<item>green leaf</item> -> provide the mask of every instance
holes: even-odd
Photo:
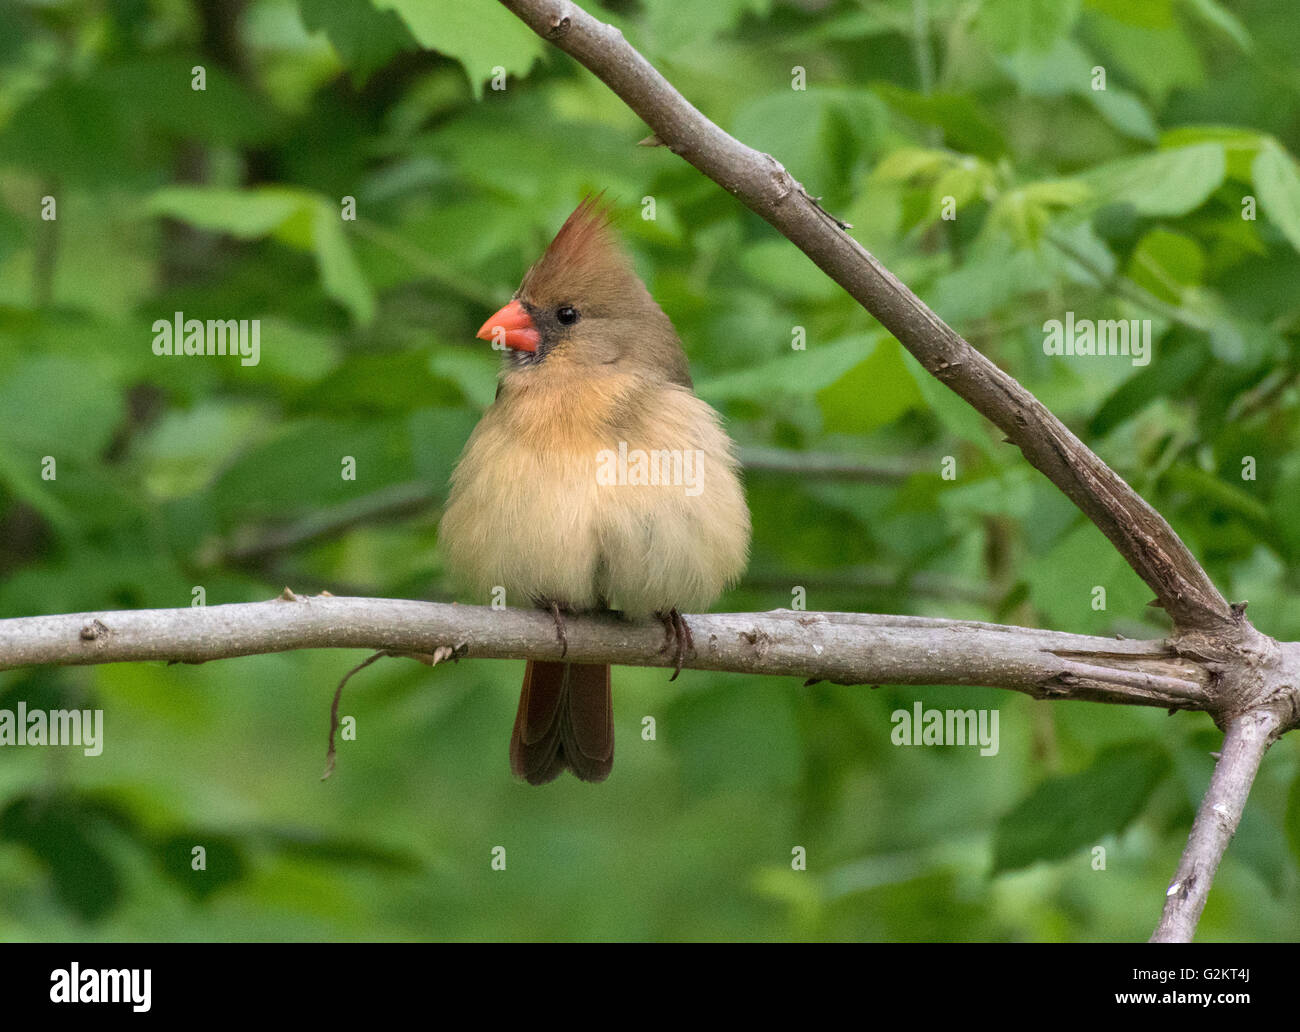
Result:
[[[1081,95],[1085,89],[1090,92],[1092,68],[1096,62],[1072,39],[1062,37],[1049,50],[1041,52],[1021,51],[1003,56],[999,62],[1022,91],[1032,96],[1054,98],[1074,94]]]
[[[37,174],[73,184],[102,188],[130,179],[138,170],[136,149],[126,142],[132,135],[129,117],[112,85],[93,78],[82,81],[57,80],[18,109],[0,132],[0,160]]]
[[[753,148],[774,154],[794,175],[809,182],[810,188],[821,175],[827,188],[831,185],[829,171],[833,156],[837,131],[849,127],[843,135],[851,146],[869,144],[885,133],[888,115],[878,97],[864,91],[812,86],[805,90],[792,90],[788,86],[746,101],[728,124],[732,134]]]
[[[190,186],[168,186],[155,191],[148,199],[145,209],[152,214],[172,217],[204,230],[229,234],[242,239],[257,239],[268,235],[301,210],[306,200],[301,191],[276,189],[240,190]]]
[[[247,875],[249,869],[240,841],[232,836],[205,829],[192,828],[172,833],[154,845],[155,856],[164,874],[193,899],[203,901],[221,889],[239,882]],[[195,847],[202,847],[205,865],[200,871],[193,868]]]
[[[236,403],[223,399],[204,399],[186,409],[175,408],[167,411],[136,447],[136,456],[143,468],[142,474],[151,498],[161,500],[187,496],[203,488],[238,453],[244,442],[257,433],[259,425],[266,420],[266,411],[249,402]]]
[[[1115,86],[1109,86],[1104,90],[1090,90],[1080,91],[1082,96],[1089,100],[1107,122],[1118,131],[1132,138],[1154,142],[1159,134],[1158,126],[1146,105],[1133,93]]]
[[[1219,143],[1224,147],[1227,159],[1227,175],[1244,182],[1250,182],[1252,178],[1252,165],[1261,148],[1269,141],[1269,137],[1254,130],[1228,126],[1209,125],[1179,126],[1162,134],[1160,146],[1167,149],[1205,142]]]
[[[985,233],[973,246],[963,262],[941,276],[927,298],[933,308],[960,329],[965,329],[970,320],[981,318],[1017,302],[1020,295],[1048,289],[1052,279],[1040,253],[1028,248],[1015,247],[1011,236],[999,233]]]
[[[375,300],[370,286],[360,269],[344,231],[338,208],[326,200],[316,205],[313,227],[313,246],[325,292],[349,310],[357,323],[363,326],[374,320]]]
[[[264,142],[271,137],[275,122],[263,97],[220,66],[206,61],[204,90],[193,90],[191,85],[195,61],[182,53],[147,55],[112,66],[111,85],[122,107],[151,130],[182,140],[205,143],[214,146],[235,146]],[[148,96],[149,104],[139,103],[142,96]]]
[[[738,256],[741,267],[758,282],[782,297],[824,300],[839,294],[842,289],[815,265],[810,258],[784,239],[766,241],[746,247]]]
[[[1030,588],[1030,599],[1047,625],[1069,627],[1080,632],[1104,633],[1112,628],[1116,618],[1130,622],[1142,620],[1152,611],[1146,605],[1152,593],[1095,526],[1083,521],[1045,554],[1026,559],[1020,573]],[[1093,610],[1096,587],[1105,588],[1105,610]]]
[[[746,684],[713,685],[709,690],[690,692],[673,701],[664,724],[673,728],[672,740],[680,746],[678,754],[684,789],[696,798],[729,792],[759,795],[770,791],[788,791],[797,781],[803,758],[794,696],[779,686],[752,679]],[[755,711],[764,714],[761,722],[753,719]]]
[[[647,36],[655,53],[667,54],[691,45],[712,39],[722,32],[734,27],[746,13],[767,14],[773,0],[711,0],[707,3],[683,4],[678,0],[644,0],[640,5],[643,9]]]
[[[458,391],[430,373],[430,357],[415,348],[380,353],[360,352],[351,354],[312,390],[328,400],[326,408],[335,415],[347,413],[368,417],[376,413],[399,415],[430,405],[456,405],[460,400]]]
[[[298,0],[304,25],[311,31],[325,31],[331,44],[357,80],[363,80],[397,53],[415,48],[417,44],[401,18],[393,11],[378,11],[368,2],[340,3],[335,0]]]
[[[1158,150],[1145,154],[1108,163],[1081,173],[1079,178],[1092,187],[1097,204],[1120,202],[1131,204],[1140,215],[1183,215],[1199,207],[1222,184],[1226,170],[1226,159],[1223,144],[1207,142],[1185,147]]]
[[[1291,454],[1283,460],[1272,502],[1273,522],[1284,554],[1292,564],[1300,564],[1300,523],[1295,514],[1295,499],[1300,497],[1300,454]]]
[[[913,120],[941,128],[948,143],[954,148],[990,159],[996,159],[1006,151],[1007,145],[998,124],[987,116],[977,102],[966,94],[948,93],[923,94],[886,82],[872,84],[872,90],[893,109]]]
[[[493,0],[373,0],[376,9],[396,11],[421,45],[459,61],[464,68],[476,98],[482,98],[482,83],[493,76],[495,67],[503,67],[508,74],[525,75],[544,51],[545,43],[521,21]]]
[[[1159,298],[1172,304],[1181,304],[1186,291],[1202,282],[1205,269],[1205,256],[1197,242],[1189,236],[1162,229],[1156,229],[1145,235],[1135,249],[1128,265],[1127,274],[1135,282]]]
[[[967,157],[954,163],[935,180],[930,193],[930,206],[935,219],[941,216],[946,198],[952,198],[952,202],[958,210],[970,203],[982,200],[993,190],[996,177],[995,171],[990,164],[971,157]]]
[[[123,399],[115,384],[103,381],[101,363],[89,364],[73,357],[37,354],[19,364],[9,375],[0,378],[0,447],[21,456],[24,463],[36,474],[42,456],[52,455],[59,464],[58,472],[62,474],[64,462],[92,464],[107,444],[111,434],[123,418]],[[147,349],[150,342],[143,336],[134,346]]]
[[[115,825],[129,833],[134,829],[130,815],[68,790],[57,794],[16,796],[0,814],[0,839],[23,844],[48,871],[54,892],[63,907],[82,921],[93,922],[103,919],[119,904],[124,893],[124,880],[118,859],[106,846],[106,833]]]
[[[923,398],[914,375],[904,359],[901,345],[890,337],[879,341],[870,355],[828,387],[817,393],[817,400],[823,414],[825,431],[829,433],[866,433],[893,422],[907,410],[923,405]]]
[[[1080,0],[984,0],[975,19],[978,32],[998,50],[1005,53],[1048,50],[1069,31],[1080,11]]]
[[[1254,184],[1259,196],[1259,208],[1283,233],[1295,249],[1300,250],[1300,176],[1297,172],[1296,164],[1289,154],[1273,141],[1269,141],[1261,149],[1252,166]]]
[[[315,256],[324,292],[349,310],[358,325],[368,325],[374,317],[375,301],[372,289],[358,265],[344,230],[337,202],[302,189],[269,187],[251,190],[233,190],[203,187],[173,186],[154,191],[145,207],[151,213],[176,218],[208,231],[227,233],[243,239],[257,239],[274,233],[277,239],[297,249],[309,249]]]
[[[494,401],[501,362],[498,353],[486,348],[458,347],[439,347],[429,360],[429,369],[435,375],[451,381],[462,391],[470,402],[483,410]]]
[[[896,182],[932,181],[953,164],[956,156],[947,150],[913,147],[902,147],[888,153],[877,165],[872,173],[873,179]]]
[[[990,213],[990,224],[1005,230],[1017,243],[1029,246],[1035,245],[1041,240],[1049,225],[1055,209],[1073,207],[1081,204],[1089,197],[1090,189],[1086,184],[1077,180],[1057,180],[1029,183],[1003,193],[996,200]]]
[[[806,351],[793,351],[750,368],[724,374],[697,384],[697,394],[713,403],[738,398],[766,402],[776,395],[797,395],[801,397],[830,385],[861,361],[870,349],[870,337],[857,336],[821,345],[809,344]]]
[[[1167,483],[1201,508],[1217,510],[1225,514],[1233,514],[1262,525],[1266,523],[1269,515],[1265,504],[1242,487],[1236,486],[1232,481],[1185,463],[1176,463],[1166,474]]]
[[[1233,41],[1244,53],[1253,49],[1254,42],[1249,32],[1239,19],[1215,0],[1184,0],[1187,8],[1209,26],[1217,29]]]
[[[277,346],[262,350],[260,366],[262,371],[293,384],[314,382],[326,376],[339,364],[340,357],[338,345],[325,334],[296,320],[269,316],[261,318],[262,339],[276,342]]]
[[[1148,365],[1120,384],[1098,409],[1088,425],[1088,435],[1102,437],[1159,399],[1176,395],[1185,390],[1210,360],[1205,347],[1198,342],[1169,348],[1162,351],[1160,362]]]
[[[1173,90],[1181,88],[1195,89],[1204,83],[1205,74],[1199,51],[1177,18],[1169,18],[1165,24],[1145,24],[1096,17],[1087,19],[1087,30],[1090,40],[1105,56],[1104,64],[1109,80],[1119,77],[1132,81],[1158,106],[1162,106]],[[1125,7],[1134,11],[1145,5],[1125,2]]]
[[[241,521],[270,518],[281,519],[351,500],[359,495],[411,478],[412,470],[405,420],[375,418],[348,421],[304,420],[282,425],[275,437],[248,449],[222,473],[210,490],[223,532]],[[355,480],[342,478],[344,458],[355,459]]]
[[[1169,27],[1175,23],[1171,0],[1103,0],[1086,0],[1087,6],[1092,10],[1102,12],[1108,17],[1129,25],[1153,28]]]
[[[1143,810],[1151,796],[1170,770],[1170,760],[1162,747],[1149,742],[1134,742],[1103,748],[1089,768],[1077,774],[1047,778],[998,823],[994,838],[994,873],[1019,869],[1038,861],[1060,860],[1110,835],[1119,835]]]
[[[412,456],[413,472],[420,482],[441,487],[446,485],[460,454],[462,446],[472,432],[479,418],[480,410],[443,406],[419,409],[411,413],[408,421],[408,434]]]
[[[1035,484],[1027,468],[1017,465],[1001,471],[996,475],[972,479],[955,486],[948,487],[938,495],[939,506],[946,513],[970,517],[996,517],[1021,519],[1031,515],[1034,499]]]

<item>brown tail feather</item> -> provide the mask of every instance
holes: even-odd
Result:
[[[528,660],[510,746],[511,768],[514,774],[537,786],[553,780],[567,767],[582,781],[603,782],[612,769],[614,745],[610,666]]]

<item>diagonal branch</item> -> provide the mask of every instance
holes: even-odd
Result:
[[[1097,525],[1156,594],[1159,603],[1182,630],[1229,630],[1234,626],[1232,610],[1167,521],[1025,389],[962,338],[843,229],[775,159],[732,138],[690,104],[614,27],[600,22],[570,0],[501,0],[519,19],[595,73],[650,126],[655,138],[738,198],[790,240],[886,327],[929,371],[989,419]]]

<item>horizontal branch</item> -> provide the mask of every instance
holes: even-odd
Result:
[[[787,568],[773,567],[751,567],[744,576],[743,587],[749,590],[778,591],[788,595],[795,586],[803,586],[810,595],[831,591],[855,594],[860,600],[863,595],[905,592],[909,598],[926,597],[993,607],[1003,595],[994,586],[927,570],[908,571],[881,565],[858,564],[827,570],[805,570],[797,575]]]
[[[303,545],[334,538],[360,526],[419,514],[426,517],[444,499],[445,489],[422,481],[392,484],[334,506],[321,509],[291,522],[267,526],[241,527],[224,540],[206,545],[198,558],[204,566],[256,563]],[[928,461],[914,457],[907,461],[858,461],[838,454],[767,447],[741,447],[740,458],[745,471],[809,478],[885,484],[901,483],[914,474],[938,469],[938,458]]]
[[[1207,673],[1198,664],[1175,655],[1164,641],[1119,640],[976,622],[905,616],[778,610],[766,613],[701,614],[688,617],[697,650],[683,661],[684,668],[800,677],[850,684],[932,684],[983,685],[1020,691],[1039,698],[1076,699],[1201,710],[1211,702]],[[505,609],[403,600],[293,595],[268,601],[201,607],[53,615],[0,620],[0,670],[38,664],[76,665],[148,660],[191,663],[308,648],[360,648],[429,655],[448,648],[456,658],[559,659],[561,654],[551,615],[533,609]],[[658,667],[674,666],[658,622],[629,622],[611,615],[572,616],[566,620],[567,660]]]
[[[915,458],[908,462],[864,461],[833,453],[792,451],[787,449],[750,446],[740,448],[741,463],[746,472],[767,472],[795,475],[805,479],[815,478],[889,484],[901,483],[919,472],[939,473],[939,461],[937,457],[928,464]]]
[[[1232,610],[1170,525],[1025,388],[962,338],[825,212],[776,159],[735,140],[695,108],[612,26],[599,21],[570,0],[500,0],[540,36],[565,51],[603,80],[653,131],[653,141],[666,146],[731,193],[790,240],[881,323],[935,376],[990,420],[1099,527],[1148,585],[1180,629],[1233,630]]]
[[[339,536],[358,526],[371,526],[384,520],[428,512],[443,493],[422,482],[404,482],[387,486],[332,507],[315,511],[293,522],[270,527],[239,529],[225,542],[206,547],[199,559],[205,565],[217,565],[221,563],[256,563],[278,553],[289,551],[299,546]]]

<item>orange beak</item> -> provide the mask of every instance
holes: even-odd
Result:
[[[499,340],[508,348],[535,353],[540,339],[540,335],[531,317],[518,300],[512,300],[486,321],[476,334],[476,338],[495,342]]]

